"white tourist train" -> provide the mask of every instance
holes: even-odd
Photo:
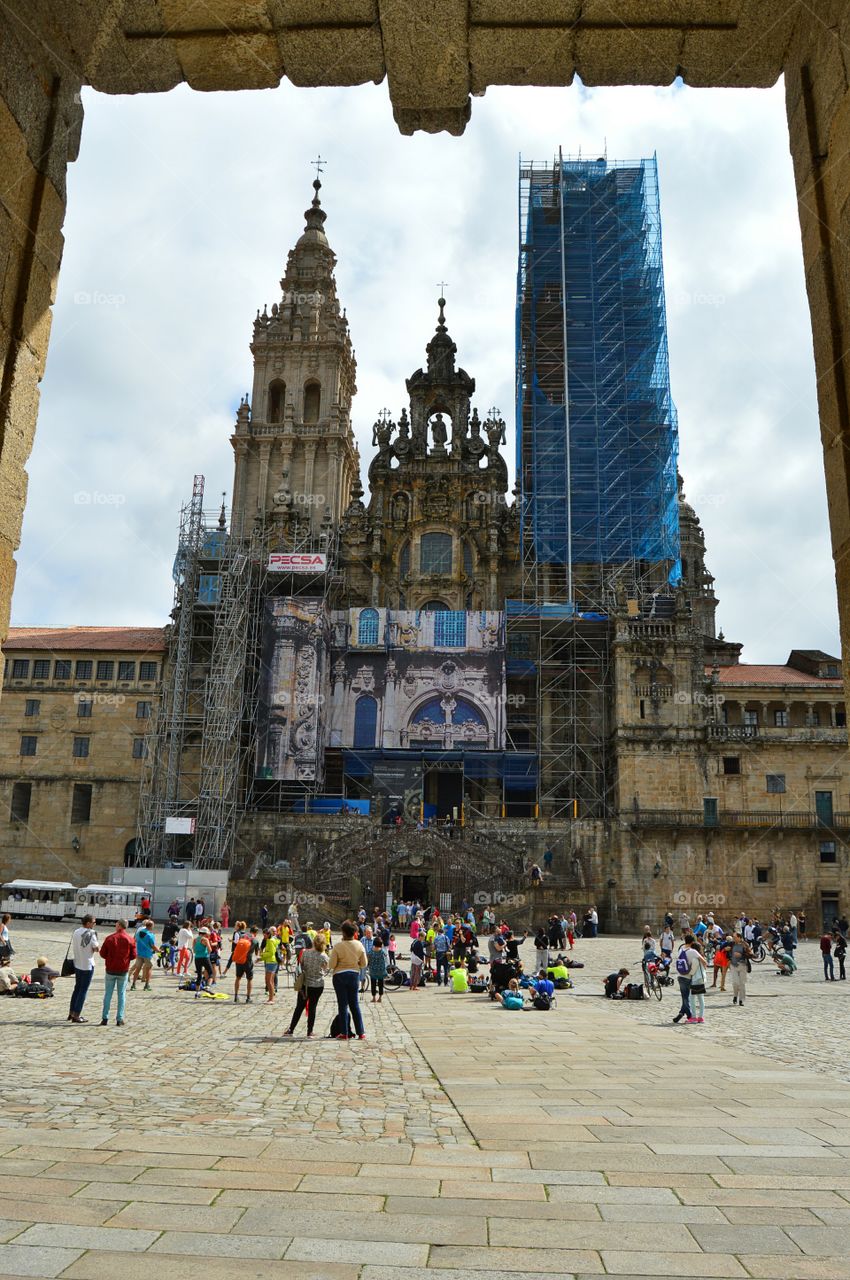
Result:
[[[76,891],[74,913],[77,918],[81,919],[88,914],[94,915],[99,922],[116,922],[121,918],[131,923],[136,919],[143,898],[150,896],[149,891],[140,886],[91,884]]]
[[[3,912],[10,912],[13,916],[60,920],[65,916],[74,914],[75,887],[71,883],[42,880],[15,879],[2,885],[3,898],[0,908]]]

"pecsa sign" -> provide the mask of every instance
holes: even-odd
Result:
[[[269,553],[268,571],[274,572],[297,573],[324,573],[327,568],[327,555],[323,553],[310,552],[298,553],[280,553]]]

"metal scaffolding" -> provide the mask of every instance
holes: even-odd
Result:
[[[585,609],[607,609],[618,586],[637,596],[680,577],[676,473],[677,423],[670,392],[656,159],[624,163],[559,157],[552,163],[519,162],[520,244],[517,295],[517,470],[520,483],[525,599],[575,602]]]
[[[192,500],[182,508],[175,571],[175,599],[163,676],[163,694],[159,712],[150,726],[141,783],[138,859],[149,866],[184,860],[200,870],[231,866],[240,859],[239,832],[245,813],[255,808],[282,811],[324,787],[321,767],[310,782],[265,781],[256,777],[257,711],[263,671],[263,633],[267,600],[275,595],[320,597],[327,606],[329,594],[338,589],[336,533],[328,527],[315,533],[307,520],[291,520],[285,536],[275,524],[255,521],[249,530],[228,525],[224,504],[216,516],[203,510],[204,478],[196,476]],[[321,551],[327,555],[327,572],[311,575],[271,573],[270,550],[300,553]],[[166,833],[166,818],[190,819],[191,833]],[[324,742],[326,707],[321,707],[319,731]]]

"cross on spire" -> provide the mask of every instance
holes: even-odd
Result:
[[[445,290],[448,286],[448,282],[442,281],[437,283],[437,286],[440,290],[440,295],[441,299],[444,296]]]
[[[319,154],[316,159],[310,162],[312,166],[316,168],[317,177],[320,181],[324,166],[328,163]]]

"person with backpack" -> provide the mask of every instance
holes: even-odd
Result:
[[[692,965],[689,975],[691,982],[689,995],[694,1015],[690,1021],[700,1024],[704,1023],[707,965],[698,943],[688,950],[693,950]]]
[[[832,951],[832,944],[833,940],[832,936],[829,932],[825,931],[821,937],[820,942],[824,972],[824,979],[827,981],[835,981],[834,966]]]
[[[532,982],[533,990],[532,1005],[534,1009],[541,1011],[549,1011],[552,1007],[555,991],[554,983],[547,977],[546,968],[541,968],[536,979]]]
[[[680,949],[676,962],[676,969],[681,997],[681,1008],[672,1021],[678,1024],[684,1017],[690,1022],[695,1021],[690,1002],[692,975],[700,970],[700,956],[693,946],[694,940],[693,936],[689,931],[684,934],[684,943]]]
[[[384,983],[388,970],[387,954],[383,944],[383,937],[379,933],[373,940],[371,950],[368,951],[368,972],[371,989],[372,1002],[381,1002],[384,994]]]

